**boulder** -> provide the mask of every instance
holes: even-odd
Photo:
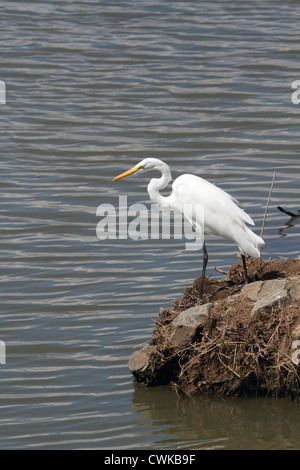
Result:
[[[254,301],[258,300],[259,296],[262,286],[264,283],[264,281],[258,281],[252,283],[246,284],[243,288],[241,292],[241,296],[242,300],[249,300]]]
[[[183,348],[187,346],[192,341],[199,331],[202,324],[208,316],[213,303],[208,303],[203,305],[199,306],[192,307],[186,310],[181,313],[172,321],[171,328],[170,342],[173,347],[178,348]]]
[[[300,277],[295,277],[291,279],[290,280],[290,294],[292,298],[296,300],[300,300]]]
[[[130,370],[133,374],[137,374],[142,372],[146,370],[149,362],[150,355],[154,347],[149,344],[146,344],[143,348],[139,350],[134,352],[130,357],[128,364]]]
[[[251,314],[252,320],[257,320],[263,316],[267,315],[271,312],[273,308],[278,306],[280,307],[290,301],[289,285],[290,285],[289,281],[285,279],[278,279],[274,280],[264,281],[260,287],[257,295],[257,299],[252,309]]]

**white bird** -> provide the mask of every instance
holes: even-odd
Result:
[[[235,242],[240,249],[245,277],[245,283],[249,282],[246,266],[245,254],[255,258],[260,257],[260,251],[265,245],[263,239],[250,230],[246,224],[254,225],[253,221],[249,215],[236,205],[238,201],[220,188],[200,177],[192,174],[184,174],[175,179],[172,185],[173,192],[168,196],[162,196],[159,191],[167,186],[172,179],[169,167],[163,161],[153,158],[146,158],[132,168],[111,180],[113,182],[132,174],[156,170],[161,172],[161,177],[152,179],[148,185],[147,189],[152,202],[159,205],[160,209],[166,209],[170,211],[179,211],[184,214],[197,232],[201,234],[217,235]],[[208,258],[205,242],[203,237],[203,264],[199,296],[202,297],[206,269]],[[196,209],[203,207],[204,213],[202,218],[197,217]],[[186,207],[193,207],[187,214]]]

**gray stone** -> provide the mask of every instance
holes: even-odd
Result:
[[[241,292],[242,301],[243,300],[250,300],[254,301],[258,300],[259,296],[262,286],[264,283],[264,281],[256,281],[258,282],[253,282],[244,286]]]
[[[295,277],[291,279],[290,280],[290,294],[293,299],[298,300],[300,299],[300,277]]]
[[[277,290],[272,290],[263,297],[256,301],[253,307],[251,312],[251,316],[253,320],[257,320],[270,313],[274,307],[279,306],[279,307],[289,302],[291,299],[288,291],[283,289]]]
[[[151,352],[152,352],[153,348],[150,344],[146,344],[143,348],[139,350],[134,352],[130,357],[128,364],[129,368],[132,373],[136,373],[145,371],[148,365]]]
[[[170,341],[171,345],[177,348],[182,348],[188,346],[198,332],[202,324],[208,316],[213,303],[208,303],[203,305],[199,306],[192,307],[184,311],[177,316],[173,321],[171,325],[171,332]]]
[[[286,279],[274,279],[276,280],[259,281],[248,284],[243,287],[241,294],[243,300],[247,300],[256,301],[261,299],[267,296],[281,294],[283,291],[289,289],[290,281]]]
[[[287,279],[273,279],[271,280],[264,281],[259,293],[258,300],[261,299],[266,296],[273,296],[280,295],[289,288],[289,280]]]

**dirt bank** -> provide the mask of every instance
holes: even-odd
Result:
[[[152,341],[130,357],[129,366],[136,380],[146,385],[170,384],[180,393],[191,395],[197,393],[223,395],[266,394],[296,398],[300,398],[300,371],[295,348],[300,340],[300,258],[280,261],[252,259],[247,260],[247,268],[251,284],[244,287],[239,286],[243,280],[243,270],[240,262],[230,268],[223,280],[205,279],[204,296],[202,300],[190,305],[199,287],[200,279],[195,280],[192,286],[186,289],[181,299],[174,302],[173,308],[160,310]]]

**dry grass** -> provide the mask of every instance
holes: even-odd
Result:
[[[221,281],[205,279],[206,298],[203,302],[211,301],[215,303],[209,317],[202,326],[202,330],[197,338],[186,348],[179,351],[171,347],[170,342],[171,321],[181,312],[183,307],[189,304],[198,287],[200,280],[196,280],[179,301],[174,302],[174,309],[161,309],[159,321],[157,320],[152,343],[156,346],[150,359],[152,363],[146,380],[147,384],[172,383],[174,388],[180,393],[191,395],[198,392],[206,394],[241,394],[261,393],[282,396],[299,397],[299,367],[292,362],[292,340],[291,333],[300,320],[300,301],[295,301],[281,308],[277,307],[265,318],[252,322],[251,315],[252,303],[229,301],[231,295],[237,293],[237,284],[241,279],[242,271],[239,263],[231,267],[225,278]],[[258,280],[294,276],[300,273],[300,259],[292,260],[259,262],[259,260],[248,260],[248,271],[252,280]]]

